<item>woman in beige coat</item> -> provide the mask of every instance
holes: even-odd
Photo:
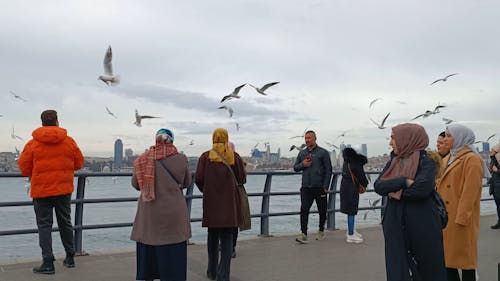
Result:
[[[473,146],[475,136],[471,129],[459,124],[452,124],[447,127],[444,141],[447,146],[451,148],[451,155],[446,169],[438,185],[438,191],[445,202],[449,217],[448,225],[443,231],[445,259],[449,281],[460,280],[458,269],[462,269],[462,281],[475,280],[475,270],[477,266],[477,246],[479,231],[480,209],[480,200],[482,187],[483,167],[483,162]]]

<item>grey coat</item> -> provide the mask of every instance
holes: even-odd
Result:
[[[139,198],[137,207],[137,211],[132,230],[131,239],[138,242],[149,245],[163,245],[179,243],[185,241],[191,237],[191,229],[187,207],[182,190],[179,186],[158,161],[162,161],[173,175],[181,184],[183,189],[187,187],[191,184],[191,173],[189,172],[187,159],[185,155],[181,154],[175,154],[155,162],[155,193],[156,199],[152,201],[146,202]],[[139,186],[135,172],[132,178],[132,186],[138,189]]]

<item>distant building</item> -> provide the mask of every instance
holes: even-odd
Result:
[[[279,147],[276,153],[271,153],[269,143],[265,143],[266,149],[265,151],[261,151],[256,148],[258,147],[254,147],[251,152],[251,158],[258,158],[262,161],[272,163],[276,163],[280,161],[280,149]]]
[[[361,154],[362,154],[367,157],[368,157],[367,150],[367,144],[361,144]]]
[[[114,148],[114,169],[119,171],[122,166],[123,158],[123,144],[120,138],[115,141]]]
[[[490,150],[490,144],[487,142],[482,142],[482,151],[489,152]]]

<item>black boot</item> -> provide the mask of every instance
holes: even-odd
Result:
[[[74,268],[75,266],[74,258],[74,254],[67,254],[66,257],[63,262],[63,265],[68,268]]]
[[[38,267],[34,267],[33,269],[33,273],[42,274],[55,274],[55,270],[53,260],[44,260],[42,264]]]
[[[500,221],[498,221],[497,224],[494,225],[489,228],[493,229],[500,229]]]

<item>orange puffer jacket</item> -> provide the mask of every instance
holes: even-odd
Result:
[[[26,144],[18,160],[18,165],[22,174],[31,178],[31,189],[30,194],[32,198],[41,198],[72,193],[74,189],[74,171],[83,168],[83,155],[76,143],[71,137],[67,136],[67,130],[56,126],[43,126],[33,131],[32,135],[33,139]]]

